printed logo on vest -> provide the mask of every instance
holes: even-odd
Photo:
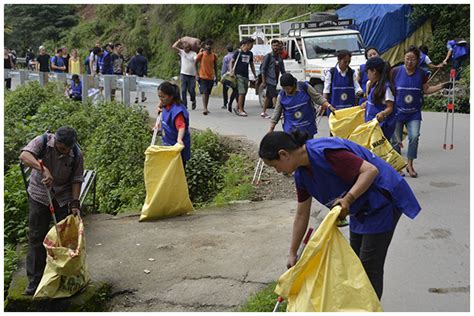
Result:
[[[404,99],[404,102],[407,104],[409,104],[413,102],[413,96],[409,94],[407,94]]]
[[[342,93],[340,98],[341,98],[342,101],[346,101],[348,98],[348,94],[346,93]]]
[[[303,116],[302,115],[301,111],[297,111],[294,113],[294,117],[297,119],[299,119]]]

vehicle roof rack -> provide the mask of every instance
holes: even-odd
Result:
[[[291,23],[291,27],[288,31],[288,36],[301,36],[301,30],[315,29],[333,27],[346,27],[353,24],[353,19],[341,19],[334,21],[323,21],[319,22],[311,21],[299,22]]]

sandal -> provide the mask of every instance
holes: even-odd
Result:
[[[411,172],[410,170],[407,166],[406,170],[412,178],[417,178],[418,174],[417,173],[413,168]]]
[[[203,111],[203,115],[207,115],[211,112],[208,111]]]
[[[242,117],[246,117],[249,115],[244,111],[241,112],[240,111],[238,115]]]

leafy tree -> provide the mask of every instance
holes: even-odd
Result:
[[[4,11],[5,23],[11,31],[5,33],[5,46],[14,48],[20,56],[24,55],[27,49],[31,47],[35,50],[47,40],[52,40],[56,43],[61,37],[62,33],[74,26],[79,22],[79,18],[76,14],[76,5],[54,5],[50,4],[46,5],[7,4]]]

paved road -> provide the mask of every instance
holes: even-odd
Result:
[[[442,150],[444,131],[445,113],[425,112],[423,118],[418,158],[414,165],[420,177],[406,179],[414,191],[423,209],[419,216],[414,220],[402,216],[389,251],[385,268],[385,283],[382,303],[385,311],[421,312],[436,311],[470,311],[470,203],[470,124],[469,115],[456,114],[455,121],[454,150]],[[210,128],[224,135],[244,135],[257,144],[269,128],[269,120],[259,117],[261,109],[257,101],[249,101],[246,107],[249,117],[245,118],[238,117],[220,108],[222,104],[220,98],[211,98],[209,109],[211,113],[208,117],[201,114],[201,103],[198,98],[198,109],[191,112],[190,121],[191,127],[201,129]],[[318,135],[328,136],[328,119],[324,118],[320,124]],[[149,104],[150,113],[154,113],[154,105]]]
[[[402,216],[389,251],[385,268],[385,283],[382,303],[384,310],[389,312],[470,311],[470,241],[469,237],[470,221],[469,203],[470,183],[470,136],[469,115],[456,114],[455,143],[454,150],[442,150],[445,115],[441,113],[423,113],[422,134],[420,141],[419,157],[414,163],[420,177],[406,179],[414,191],[423,209],[415,221]],[[259,118],[260,107],[256,101],[249,101],[246,107],[249,117],[241,118],[220,109],[221,99],[211,98],[209,109],[212,113],[208,116],[203,116],[201,103],[199,98],[197,110],[191,112],[190,121],[193,128],[203,129],[208,127],[224,135],[244,135],[257,144],[268,129],[270,120]],[[180,286],[187,287],[196,280],[196,273],[186,272],[181,283],[167,288],[172,291],[166,301],[159,304],[173,301],[174,290],[179,292]],[[211,291],[215,297],[213,304],[220,305],[223,311],[235,304],[228,304],[225,297],[218,294],[226,291],[223,287],[227,281],[223,280],[217,288],[221,291]],[[273,265],[264,265],[263,270],[267,266],[270,277],[257,277],[252,281],[265,283],[278,277],[281,271]],[[292,205],[292,201],[286,201],[270,206],[279,214],[288,214],[288,205]],[[194,282],[197,293],[207,292],[206,286],[216,286],[207,282],[213,277],[209,277],[204,281]],[[153,115],[155,106],[158,101],[156,95],[149,95],[145,105]],[[91,227],[88,247],[94,247],[95,243],[102,241]],[[195,265],[182,266],[190,271],[210,265],[203,259]],[[276,258],[272,262],[282,261],[280,252],[288,247],[282,244],[281,249],[270,248],[279,253],[265,256]],[[101,257],[91,249],[88,253],[89,260],[101,263]],[[327,119],[320,124],[320,135],[328,135]],[[151,286],[146,294],[150,296],[145,302],[152,303],[151,296],[157,291]],[[239,278],[234,285],[232,280],[229,286],[245,284],[246,277]],[[196,307],[194,300],[185,310],[203,310]],[[313,224],[318,222],[324,216],[324,212],[312,219]],[[154,234],[158,234],[159,226],[171,222],[166,220],[154,228]],[[253,229],[257,229],[253,226],[241,233],[251,235]],[[201,277],[216,275],[214,273],[203,271]],[[214,245],[202,244],[203,249],[211,249]],[[261,243],[261,247],[268,249],[269,241]],[[284,222],[289,226],[291,219],[285,217]],[[272,217],[267,215],[267,220],[272,221]],[[289,236],[280,236],[289,241]],[[151,306],[149,310],[158,311]],[[242,300],[240,295],[235,299]],[[120,251],[120,247],[113,251]],[[289,233],[289,227],[285,231]]]

